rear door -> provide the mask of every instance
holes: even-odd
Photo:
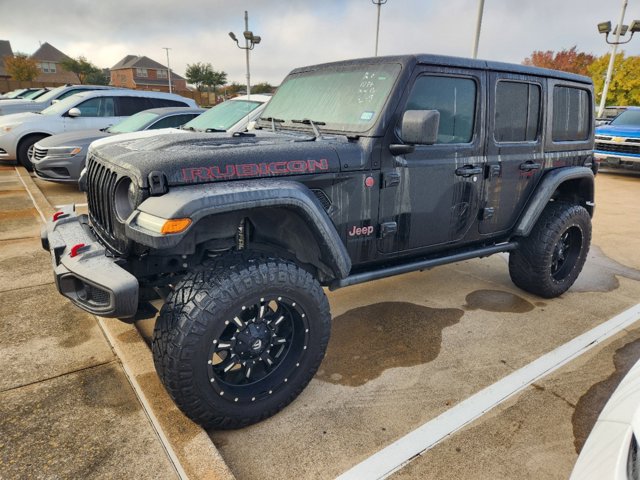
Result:
[[[544,78],[498,72],[489,73],[489,107],[488,114],[489,132],[487,140],[487,159],[484,204],[480,212],[479,230],[481,234],[491,234],[506,231],[512,228],[543,173],[544,162],[543,141],[542,137],[544,112]]]
[[[418,68],[409,92],[402,105],[399,119],[406,110],[439,110],[440,120],[437,143],[433,145],[416,145],[413,152],[395,156],[385,147],[382,154],[382,179],[379,216],[381,224],[379,250],[384,253],[399,253],[446,244],[463,238],[471,228],[477,236],[476,224],[483,181],[484,161],[484,118],[485,92],[484,85],[485,71],[424,66]],[[391,143],[400,143],[399,124],[388,140]]]

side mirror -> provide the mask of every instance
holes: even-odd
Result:
[[[401,133],[400,135],[402,140],[409,145],[431,145],[437,142],[440,116],[440,112],[436,110],[409,110],[404,113],[402,120]]]
[[[73,108],[71,108],[67,113],[69,117],[80,117],[81,115],[81,110],[75,107]]]

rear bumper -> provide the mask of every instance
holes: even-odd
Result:
[[[50,251],[55,280],[59,292],[81,308],[93,314],[105,317],[127,318],[135,315],[138,305],[139,284],[136,278],[116,263],[116,259],[99,243],[89,228],[87,215],[77,215],[73,204],[63,207],[56,221],[51,221],[42,229],[41,238],[43,248]]]

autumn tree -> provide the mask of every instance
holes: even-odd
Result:
[[[13,79],[19,81],[33,81],[40,73],[36,60],[31,59],[26,53],[17,53],[12,56],[6,57],[4,61],[5,67],[6,70]]]
[[[587,53],[577,51],[577,46],[574,46],[569,49],[564,49],[558,52],[550,51],[535,51],[523,61],[523,64],[533,66],[558,70],[584,75],[589,75],[589,66],[597,59],[594,55]]]
[[[607,95],[607,105],[640,105],[640,57],[636,56],[625,57],[624,51],[616,55],[613,72]],[[599,104],[603,90],[605,78],[610,58],[610,54],[605,54],[594,61],[589,68],[589,73],[593,80],[594,84],[594,90],[596,94],[596,103]]]
[[[80,84],[84,84],[88,76],[101,71],[83,56],[79,56],[78,58],[68,58],[60,62],[61,67],[66,70],[70,72],[75,73],[78,78]]]

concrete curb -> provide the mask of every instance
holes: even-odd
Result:
[[[179,476],[184,479],[191,478],[209,480],[234,480],[235,478],[205,431],[182,414],[164,389],[155,371],[149,348],[135,327],[115,319],[96,317],[101,329],[123,366],[124,371],[140,402]],[[44,222],[56,211],[40,190],[29,174],[20,167],[16,167],[17,174],[27,191]]]

